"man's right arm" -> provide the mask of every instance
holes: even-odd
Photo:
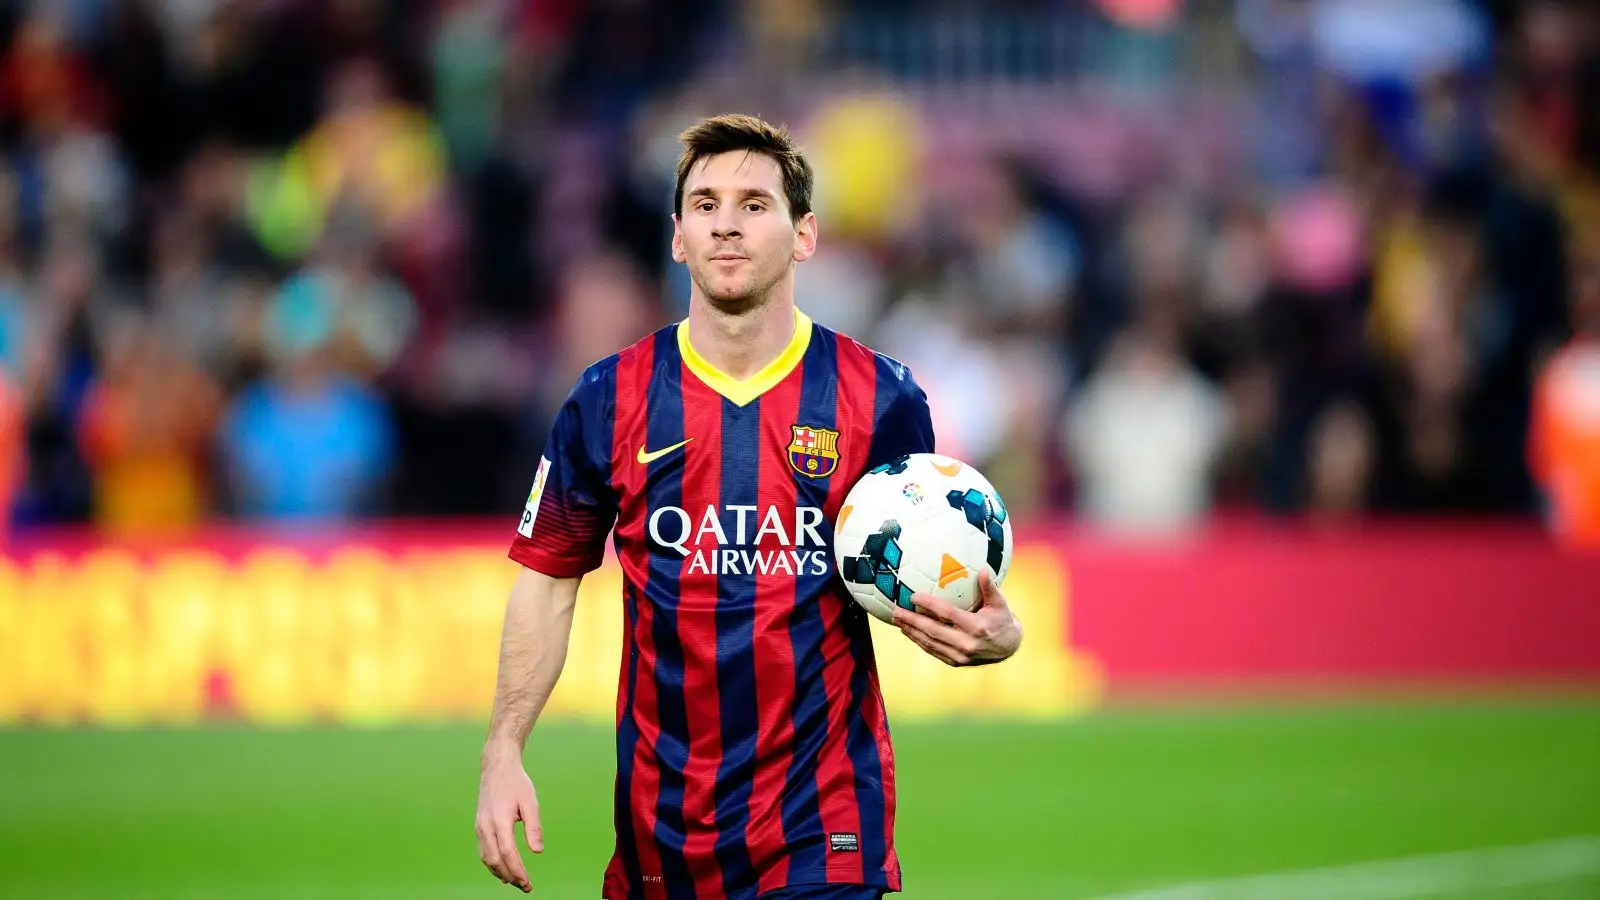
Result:
[[[521,762],[526,740],[558,680],[568,648],[572,618],[581,577],[557,578],[523,567],[509,595],[504,622],[494,708],[483,754],[476,828],[482,860],[496,876],[526,892],[532,890],[515,843],[513,825],[518,820],[523,821],[529,849],[538,854],[543,848],[536,794]]]
[[[507,753],[518,760],[532,727],[556,684],[564,664],[578,589],[582,577],[555,578],[524,566],[515,581],[507,603],[502,636],[497,687],[484,760]]]
[[[564,664],[581,576],[602,564],[606,536],[615,522],[618,504],[610,476],[615,356],[587,369],[555,416],[507,555],[523,567],[511,591],[505,614],[494,707],[481,761],[482,769],[476,826],[481,859],[495,875],[527,892],[531,889],[514,836],[515,821],[523,821],[529,850],[539,854],[543,849],[536,792],[521,763],[525,742],[555,687]]]

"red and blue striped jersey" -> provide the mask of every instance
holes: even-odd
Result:
[[[750,379],[735,382],[696,354],[682,325],[669,326],[586,371],[557,416],[510,554],[513,561],[556,577],[576,577],[599,566],[610,529],[624,578],[624,638],[617,704],[616,850],[604,877],[603,896],[612,900],[750,898],[791,883],[855,883],[899,890],[901,877],[893,839],[895,800],[893,756],[866,613],[847,596],[832,564],[832,524],[849,488],[867,469],[906,453],[932,451],[934,442],[926,397],[904,366],[797,314],[795,336],[780,358]]]

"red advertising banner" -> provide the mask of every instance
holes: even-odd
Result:
[[[1191,541],[1162,547],[1111,543],[1070,529],[1056,532],[1050,543],[1063,548],[1071,571],[1073,643],[1098,661],[1111,687],[1224,685],[1265,681],[1358,683],[1451,682],[1477,685],[1572,682],[1600,683],[1600,556],[1561,551],[1536,529],[1514,524],[1369,524],[1353,530],[1321,531],[1303,526],[1236,525],[1215,527]]]

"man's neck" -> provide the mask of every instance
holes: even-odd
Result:
[[[689,340],[696,353],[717,370],[735,380],[742,381],[753,376],[780,356],[792,339],[796,325],[793,298],[775,298],[743,314],[723,313],[701,298],[692,298],[688,320]]]

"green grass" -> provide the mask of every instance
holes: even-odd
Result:
[[[896,728],[901,783],[900,842],[908,898],[1073,898],[1179,881],[1600,834],[1600,707],[1589,705],[1511,707],[1107,714],[1058,725],[906,725]],[[0,731],[0,898],[455,898],[513,896],[478,863],[472,828],[480,728],[371,730]],[[526,756],[544,807],[548,852],[529,861],[537,897],[594,899],[610,847],[611,737],[606,729],[548,722],[537,730]],[[1600,897],[1600,880],[1590,876],[1551,885],[1450,894],[1464,899]]]

